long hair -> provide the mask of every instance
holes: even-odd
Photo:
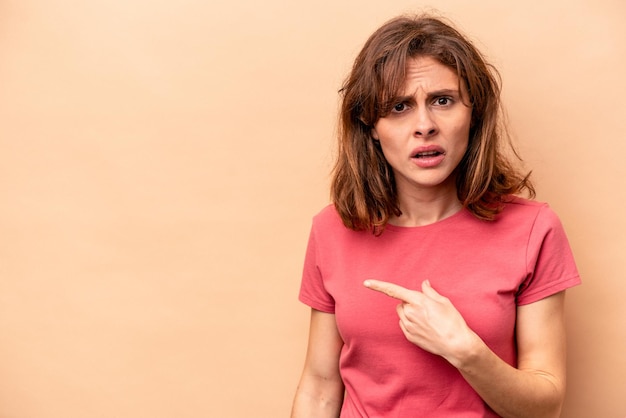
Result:
[[[394,175],[381,150],[372,139],[371,132],[376,122],[387,114],[394,98],[403,87],[408,60],[418,56],[429,56],[455,71],[461,82],[467,86],[472,113],[468,148],[458,167],[456,181],[458,200],[479,219],[493,220],[509,196],[526,191],[531,198],[536,194],[528,174],[521,173],[502,149],[503,139],[513,152],[511,156],[519,161],[519,157],[513,148],[504,123],[500,99],[500,78],[498,72],[466,38],[450,25],[437,18],[426,16],[409,17],[403,16],[387,22],[368,39],[355,61],[352,70],[341,89],[342,99],[339,117],[339,142],[338,155],[333,171],[331,190],[332,200],[345,226],[354,230],[371,230],[376,234],[382,233],[390,217],[401,215]]]

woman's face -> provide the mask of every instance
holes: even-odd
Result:
[[[384,155],[394,172],[398,193],[443,192],[456,193],[454,173],[465,153],[468,146],[472,108],[464,104],[469,102],[466,87],[459,80],[455,72],[432,57],[418,56],[408,62],[405,84],[399,99],[392,109],[390,113],[376,122],[372,131],[373,138],[379,140]]]

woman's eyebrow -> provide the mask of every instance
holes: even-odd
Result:
[[[393,102],[395,103],[399,103],[410,102],[415,101],[415,97],[412,95],[398,95],[393,98]]]
[[[440,89],[429,92],[427,92],[427,97],[431,98],[441,96],[455,96],[459,98],[460,94],[458,89],[449,89]],[[415,101],[415,96],[411,94],[403,94],[393,97],[393,101],[397,103],[411,101]]]
[[[459,96],[459,90],[457,89],[439,89],[441,90],[436,90],[428,93],[429,98],[430,97],[443,96]]]

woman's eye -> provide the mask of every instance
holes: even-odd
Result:
[[[402,111],[406,110],[406,105],[403,103],[398,103],[400,104],[396,104],[393,108],[394,112],[404,112]]]
[[[446,106],[451,104],[452,102],[452,100],[448,97],[440,97],[435,100],[435,104],[439,106]]]

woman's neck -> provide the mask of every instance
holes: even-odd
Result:
[[[403,193],[398,189],[398,198],[401,215],[390,219],[390,224],[398,226],[422,226],[434,223],[453,215],[462,209],[462,205],[457,196],[456,187],[445,189],[412,191],[412,193]]]

